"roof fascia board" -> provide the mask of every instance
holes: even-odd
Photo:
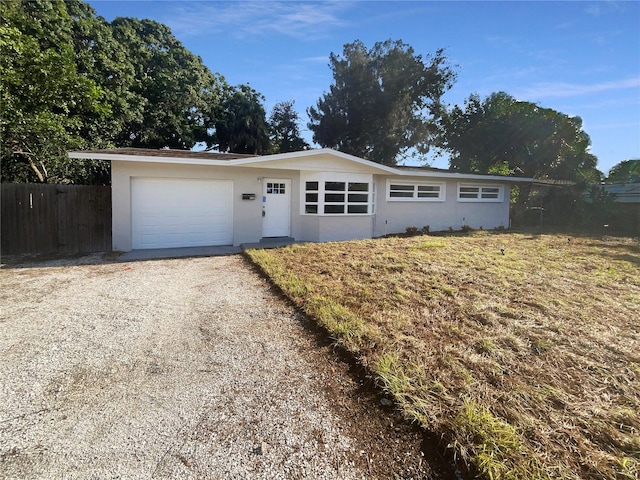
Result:
[[[148,163],[168,163],[188,165],[233,166],[241,166],[248,167],[263,163],[268,163],[272,161],[294,159],[320,155],[330,155],[362,165],[384,173],[399,176],[411,176],[468,180],[484,180],[508,182],[533,182],[533,178],[515,177],[507,177],[488,175],[468,174],[433,171],[407,171],[376,163],[351,155],[331,149],[325,148],[323,149],[311,150],[237,159],[225,160],[178,157],[150,156],[74,151],[68,153],[69,158],[80,159],[109,160]]]
[[[477,174],[468,174],[452,172],[428,171],[421,172],[417,171],[409,171],[399,170],[398,173],[401,176],[413,176],[430,177],[443,178],[467,180],[484,180],[510,182],[533,182],[533,178],[521,177],[513,177],[489,175]]]
[[[204,159],[196,158],[174,157],[148,156],[119,154],[97,153],[89,153],[78,151],[80,152],[68,152],[68,156],[73,159],[90,159],[97,160],[120,161],[138,162],[147,163],[166,163],[192,165],[203,165],[226,166],[230,166],[231,160],[226,160]]]

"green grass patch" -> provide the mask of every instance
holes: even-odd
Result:
[[[475,232],[465,235],[433,235],[323,244],[296,245],[278,249],[247,252],[283,292],[369,369],[379,385],[394,400],[406,417],[446,440],[460,464],[469,466],[469,474],[492,479],[616,479],[637,478],[640,470],[640,319],[640,249],[637,240],[625,238],[574,237],[497,232]]]

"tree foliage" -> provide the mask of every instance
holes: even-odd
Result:
[[[124,125],[142,114],[143,100],[131,90],[136,84],[135,72],[126,47],[114,38],[112,26],[101,17],[96,17],[93,8],[80,0],[65,0],[67,11],[73,20],[72,27],[72,36],[77,74],[90,79],[103,90],[105,102],[110,106],[110,113],[97,125],[90,125],[95,130],[84,133],[85,138],[90,138],[94,147],[108,147],[116,144],[118,135],[122,130]]]
[[[87,182],[104,181],[106,169],[102,162],[71,163],[66,157],[66,150],[92,147],[102,123],[112,113],[104,91],[91,77],[79,74],[75,59],[73,36],[73,20],[62,0],[35,0],[31,1],[3,0],[0,27],[0,95],[2,110],[0,121],[2,176],[3,181],[65,182],[72,178]]]
[[[445,91],[452,87],[456,75],[449,66],[442,50],[438,50],[434,56],[416,55],[412,47],[400,41],[388,41],[376,43],[370,50],[360,41],[345,45],[342,55],[331,53],[330,60],[334,81],[329,90],[317,101],[317,105],[307,110],[310,120],[308,126],[313,133],[313,140],[323,146],[333,148],[380,163],[394,165],[401,158],[411,155],[426,153],[433,142],[436,131],[433,120],[439,116],[442,110],[440,100]]]
[[[441,122],[440,147],[450,154],[450,168],[455,171],[472,173],[512,175],[549,181],[544,185],[520,184],[512,213],[515,222],[526,223],[539,218],[542,211],[546,222],[566,225],[581,222],[583,218],[584,192],[601,181],[602,175],[596,168],[597,158],[589,152],[590,138],[582,129],[582,120],[578,117],[572,117],[549,108],[544,108],[530,102],[519,101],[504,92],[496,92],[482,100],[476,95],[471,95],[465,102],[464,108],[456,106],[444,115]]]
[[[549,108],[544,108],[529,102],[519,101],[504,92],[492,93],[483,101],[476,95],[471,95],[465,102],[464,110],[457,106],[443,116],[441,127],[441,147],[450,153],[450,166],[452,170],[475,173],[509,173],[519,176],[547,179],[578,181],[597,178],[599,174],[595,168],[598,159],[589,152],[590,138],[582,129],[582,120],[578,117],[572,117]]]
[[[96,15],[91,6],[79,0],[3,0],[0,12],[0,98],[2,102],[2,115],[0,119],[2,180],[18,182],[50,182],[109,183],[109,166],[107,162],[69,160],[66,154],[68,150],[135,146],[133,147],[190,149],[201,141],[210,146],[218,143],[229,150],[256,153],[268,152],[268,135],[261,95],[247,86],[230,87],[222,76],[212,74],[199,57],[187,50],[173,35],[167,26],[153,21],[119,17],[110,23]]]
[[[219,151],[250,154],[261,154],[269,152],[269,136],[265,110],[263,105],[264,97],[256,91],[247,85],[241,85],[237,87],[227,87],[224,92],[219,111],[216,115],[215,128],[215,136],[211,141],[217,141]]]
[[[277,103],[273,108],[269,120],[269,128],[272,153],[284,153],[304,150],[308,150],[311,146],[301,137],[298,124],[299,118],[297,113],[294,108],[295,101],[284,101]]]
[[[133,108],[116,139],[117,145],[138,147],[190,149],[198,142],[208,141],[208,130],[212,120],[210,116],[211,106],[219,101],[220,92],[224,85],[224,80],[213,75],[197,56],[188,51],[173,35],[167,26],[154,21],[131,18],[117,18],[112,22],[113,36],[125,50],[126,57],[132,62],[135,81],[128,88]]]
[[[640,159],[634,159],[632,160],[625,160],[613,166],[610,170],[607,179],[608,182],[615,183],[640,183]]]

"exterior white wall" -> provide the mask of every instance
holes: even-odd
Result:
[[[302,227],[300,237],[296,237],[296,240],[315,242],[321,242],[340,241],[372,238],[373,234],[373,216],[369,215],[348,215],[334,216],[326,215],[322,216],[314,215],[302,215],[300,218]]]
[[[457,197],[458,181],[440,178],[399,176],[373,174],[375,197],[375,210],[373,215],[305,215],[302,208],[301,171],[285,169],[283,165],[272,168],[259,168],[255,165],[237,166],[188,165],[121,161],[112,161],[112,226],[113,250],[118,251],[132,250],[131,177],[233,180],[233,245],[259,242],[262,237],[262,177],[291,179],[291,235],[295,240],[319,242],[369,238],[387,234],[404,232],[408,226],[422,227],[428,224],[431,231],[447,230],[450,226],[457,230],[463,225],[488,229],[509,226],[509,184],[505,182],[502,202],[458,202]],[[443,201],[387,201],[387,179],[403,182],[431,182],[444,184],[445,194]],[[338,177],[349,162],[341,159],[332,159],[325,171],[335,172]],[[370,167],[351,164],[350,174],[371,175]],[[255,194],[255,200],[241,200],[244,193]],[[490,185],[496,182],[478,180],[464,182]],[[323,159],[319,157],[317,166],[319,171]],[[315,171],[305,163],[305,171]]]
[[[334,172],[362,174],[368,174],[381,173],[381,166],[369,162],[357,163],[328,153],[297,158],[274,160],[268,160],[269,168],[291,170],[314,172]],[[259,166],[258,162],[246,166],[255,167]],[[268,159],[268,157],[263,158]]]
[[[256,168],[206,166],[204,165],[185,165],[116,161],[112,161],[112,242],[114,251],[128,251],[132,249],[131,186],[131,177],[162,178],[187,178],[226,180],[233,180],[233,222],[234,228],[233,245],[257,242],[262,238],[262,184],[260,179],[264,177],[291,179],[292,183],[291,196],[292,201],[291,236],[296,239],[301,237],[300,207],[299,172]],[[242,193],[255,193],[255,200],[242,200]]]
[[[376,190],[376,212],[374,226],[374,237],[388,234],[405,232],[407,227],[412,226],[420,229],[428,225],[431,231],[440,231],[447,230],[451,227],[458,230],[464,225],[468,225],[475,229],[482,227],[488,229],[499,227],[509,228],[509,210],[510,184],[504,184],[502,202],[461,202],[457,201],[458,181],[440,178],[418,177],[401,177],[375,176]],[[389,178],[403,182],[410,182],[423,183],[431,181],[435,183],[445,183],[445,197],[443,201],[387,201],[387,182]],[[465,180],[464,183],[470,183],[482,185],[495,185],[495,182]]]
[[[371,200],[373,196],[373,174],[358,170],[357,165],[352,167],[351,171],[317,170],[309,170],[305,164],[305,170],[300,173],[299,215],[302,227],[299,240],[304,241],[321,242],[371,238],[373,234],[373,214],[326,214],[320,213],[322,209],[322,201],[319,205],[319,214],[305,214],[305,182],[312,181],[323,185],[326,181],[365,183],[369,184],[369,213],[372,209]],[[322,185],[318,194],[322,197],[324,191]],[[334,167],[345,160],[337,159],[341,162],[333,162]]]

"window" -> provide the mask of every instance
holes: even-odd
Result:
[[[499,185],[484,185],[462,184],[458,184],[458,201],[463,202],[503,202],[503,186]]]
[[[267,185],[267,194],[285,194],[286,192],[284,183],[274,183],[268,182]]]
[[[306,181],[304,195],[304,214],[311,214],[341,215],[358,214],[369,214],[371,211],[371,206],[370,182],[328,181]]]
[[[324,214],[345,214],[345,192],[346,182],[324,182]]]
[[[444,183],[419,183],[397,182],[389,179],[388,184],[388,192],[387,201],[444,201]]]
[[[315,181],[316,182],[306,182],[305,187],[305,214],[318,214],[318,203],[319,195],[318,191],[319,187],[319,182]]]

